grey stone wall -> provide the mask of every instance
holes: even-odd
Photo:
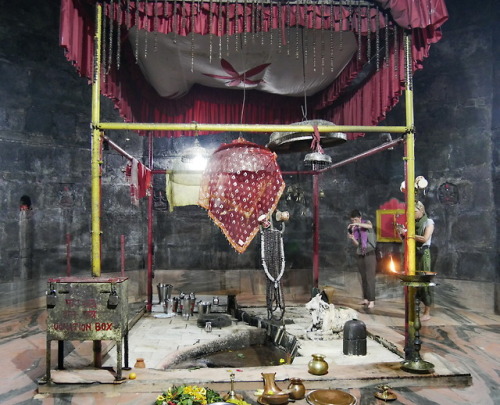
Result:
[[[443,41],[431,51],[432,69],[425,69],[415,76],[415,91],[417,100],[425,100],[416,106],[417,138],[417,172],[429,178],[433,186],[426,198],[427,205],[436,222],[437,267],[442,274],[451,278],[487,281],[496,281],[497,242],[496,213],[492,175],[494,142],[492,103],[496,89],[493,83],[494,58],[493,15],[498,6],[495,2],[484,2],[478,10],[474,4],[465,2],[448,2],[450,19],[443,28]],[[437,186],[449,181],[458,187],[459,203],[451,206],[439,202]]]
[[[91,88],[66,60],[58,43],[59,1],[27,1],[20,7],[14,2],[1,2],[0,25],[0,232],[0,292],[10,291],[32,280],[43,285],[48,277],[67,275],[67,234],[71,237],[71,269],[73,274],[90,275],[90,128]],[[451,19],[443,26],[443,39],[433,46],[422,71],[416,73],[414,82],[416,134],[416,173],[429,179],[430,187],[423,200],[436,224],[434,243],[435,269],[444,279],[498,284],[500,272],[498,262],[498,158],[499,86],[498,3],[494,0],[481,1],[481,9],[466,0],[447,1]],[[354,273],[352,250],[345,237],[345,228],[351,208],[359,208],[374,222],[376,209],[391,198],[404,199],[398,187],[403,179],[403,147],[396,148],[325,173],[320,177],[320,263],[323,280],[333,280],[337,274]],[[235,253],[201,207],[181,207],[172,212],[155,210],[154,269],[176,270],[205,269],[221,270],[242,269],[260,270],[260,257],[258,236],[244,255]],[[138,208],[131,205],[123,170],[128,161],[113,150],[104,152],[103,169],[102,267],[104,271],[120,271],[120,235],[126,236],[126,269],[143,269],[146,264],[146,200]],[[287,266],[294,269],[311,269],[313,225],[311,177],[286,175],[287,189],[278,208],[291,211],[292,216],[284,235]],[[367,150],[381,143],[378,133],[328,150],[336,162]],[[114,131],[107,135],[130,154],[147,160],[147,140],[132,133]],[[155,169],[164,169],[173,153],[191,144],[191,140],[154,139]],[[446,182],[457,185],[459,204],[447,205],[439,201],[439,186]],[[278,157],[282,171],[303,169],[303,153]],[[199,137],[203,144],[212,148],[236,138],[237,133]],[[403,125],[404,104],[402,100],[383,123]],[[103,120],[120,121],[110,101],[102,98]],[[29,196],[32,203],[31,211],[21,213],[19,208],[21,196]],[[265,135],[244,134],[246,139],[266,144]],[[159,175],[154,178],[156,189],[164,188],[164,176]],[[384,250],[398,252],[399,244],[386,244]],[[498,308],[498,288],[493,299]]]
[[[52,0],[46,2],[26,1],[22,8],[11,2],[2,2],[0,18],[0,159],[0,280],[6,282],[17,280],[45,279],[51,276],[67,275],[67,237],[71,239],[70,249],[72,274],[90,275],[90,152],[91,135],[90,126],[91,89],[66,60],[58,43],[59,1]],[[126,234],[131,244],[127,263],[133,267],[143,266],[144,228],[141,220],[144,210],[133,208],[124,201],[127,197],[127,185],[121,170],[125,163],[121,157],[105,155],[103,169],[103,253],[103,266],[116,266],[119,262],[120,234]],[[113,138],[131,138],[126,147],[132,155],[142,158],[142,138],[117,132]],[[103,99],[103,120],[118,118],[109,100]],[[31,210],[20,212],[20,199],[27,195],[31,201]]]

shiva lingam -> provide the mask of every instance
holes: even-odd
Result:
[[[416,296],[416,289],[425,287],[436,286],[432,281],[436,273],[434,272],[419,272],[413,275],[405,274],[398,274],[398,277],[402,280],[402,284],[408,287],[408,309],[410,313],[409,320],[414,319],[413,328],[410,327],[408,347],[405,348],[406,356],[406,360],[402,362],[402,369],[408,372],[420,374],[428,374],[434,372],[434,364],[423,360],[420,355],[420,351],[422,342],[420,338],[421,321],[420,320],[420,301]],[[410,346],[413,341],[413,348]]]

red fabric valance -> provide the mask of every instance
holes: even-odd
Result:
[[[325,119],[340,125],[376,125],[396,103],[403,89],[404,73],[403,28],[412,30],[412,70],[420,69],[432,43],[437,42],[441,37],[440,26],[448,19],[444,0],[375,0],[372,7],[342,6],[331,4],[315,4],[285,5],[278,2],[272,5],[256,2],[224,3],[220,2],[176,1],[139,2],[127,1],[110,0],[104,2],[104,30],[102,70],[101,93],[112,99],[121,116],[128,122],[184,123],[193,121],[205,123],[287,124],[302,120],[304,99],[252,90],[238,91],[231,89],[213,88],[195,84],[187,94],[179,98],[162,98],[149,83],[136,60],[137,52],[129,41],[130,29],[134,27],[151,32],[147,37],[147,45],[139,46],[140,52],[154,52],[155,33],[184,36],[210,35],[214,47],[219,45],[219,36],[239,34],[241,42],[260,32],[274,32],[271,40],[280,42],[283,47],[294,43],[297,27],[319,30],[327,36],[341,30],[354,33],[360,49],[331,84],[308,99],[308,119]],[[67,59],[72,62],[80,75],[92,79],[93,70],[95,0],[61,0],[60,42],[66,52]],[[353,85],[353,80],[361,81],[359,75],[369,59],[379,67],[371,70],[359,88]],[[180,136],[174,132],[155,132],[154,136]],[[192,57],[192,65],[196,67],[196,57]],[[244,96],[246,104],[242,110]]]

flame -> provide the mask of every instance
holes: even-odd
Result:
[[[390,256],[389,271],[391,271],[393,273],[397,273],[395,263],[394,263],[392,255]]]

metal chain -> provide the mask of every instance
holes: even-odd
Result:
[[[277,310],[281,310],[281,314],[276,319],[281,320],[283,317],[285,309],[284,296],[281,287],[281,280],[283,276],[285,268],[284,248],[283,244],[282,231],[274,229],[261,229],[261,253],[262,265],[267,278],[266,297],[266,301],[269,320]]]

